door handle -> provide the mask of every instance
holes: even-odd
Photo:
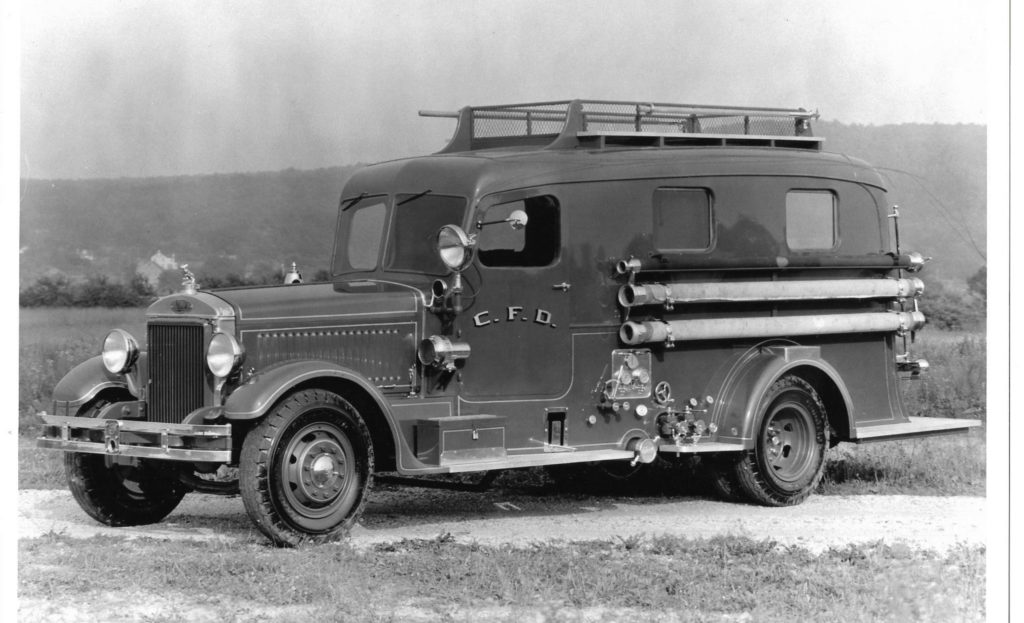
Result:
[[[560,290],[563,292],[567,292],[572,285],[566,282],[563,282],[558,284],[554,284],[552,287],[553,290]]]

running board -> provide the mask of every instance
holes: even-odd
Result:
[[[611,450],[572,451],[546,452],[507,456],[499,460],[484,461],[478,460],[461,463],[449,463],[437,473],[457,473],[542,466],[582,462],[591,462],[611,460],[624,460],[633,459],[636,453],[628,450]]]
[[[856,437],[850,440],[857,444],[936,435],[966,433],[969,429],[981,426],[981,421],[946,418],[918,417],[909,417],[909,423],[889,424],[866,427],[861,427],[856,430]]]

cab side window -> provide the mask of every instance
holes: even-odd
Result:
[[[789,190],[786,196],[786,241],[790,250],[829,250],[834,248],[837,242],[836,231],[836,195],[830,190]]]
[[[711,248],[712,240],[712,218],[711,197],[708,190],[699,188],[657,188],[654,193],[653,201],[654,225],[654,244],[659,251],[705,251]]]
[[[491,206],[479,215],[479,222],[484,223],[478,234],[478,253],[482,265],[493,267],[530,267],[549,266],[558,258],[561,244],[560,229],[559,205],[554,196],[545,195]],[[516,230],[504,221],[516,210],[523,210],[527,216],[526,226]]]

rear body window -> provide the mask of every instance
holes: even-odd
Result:
[[[836,195],[828,190],[790,190],[786,196],[786,241],[790,250],[828,250],[836,247]]]
[[[707,189],[699,188],[657,188],[654,193],[653,201],[654,213],[654,242],[657,249],[663,251],[706,251],[712,247],[712,214],[711,195]]]

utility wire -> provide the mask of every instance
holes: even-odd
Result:
[[[878,170],[899,173],[907,176],[914,180],[918,185],[931,199],[939,208],[945,221],[952,231],[964,242],[972,248],[983,261],[987,263],[987,258],[973,237],[967,224],[962,218],[956,218],[961,223],[959,228],[953,221],[952,211],[924,184],[927,180],[913,173],[904,170],[888,167],[874,167]]]

